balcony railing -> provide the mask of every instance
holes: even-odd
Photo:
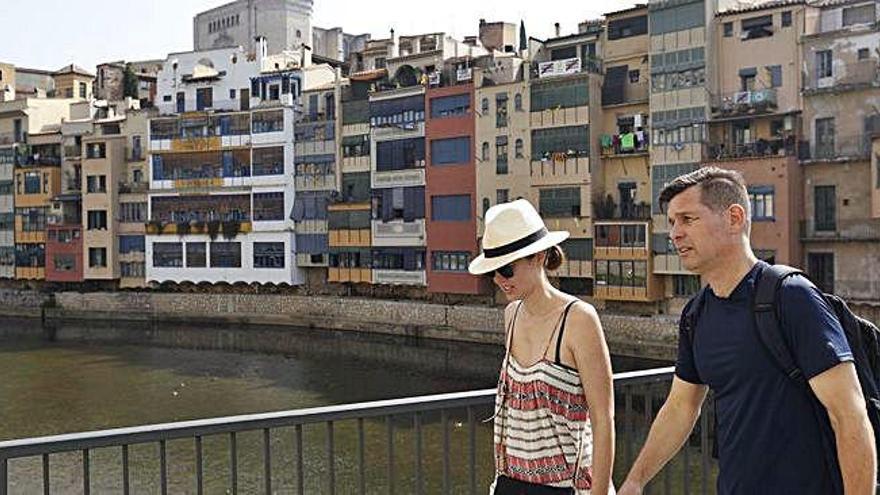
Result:
[[[832,241],[850,242],[855,241],[880,241],[880,219],[831,220],[818,222],[814,219],[800,221],[801,240],[806,242],[813,241],[817,242]]]
[[[6,132],[4,133],[0,133],[0,145],[9,145],[25,141],[24,140],[23,135],[12,132]]]
[[[68,146],[64,146],[64,158],[78,158],[82,156],[82,146],[70,145],[66,145]]]
[[[827,161],[842,160],[869,159],[871,155],[872,145],[872,139],[870,135],[864,134],[844,136],[829,136],[820,141],[807,142],[799,151],[799,155],[802,160],[809,161]]]
[[[91,479],[102,479],[102,486],[117,493],[130,493],[134,474],[139,483],[149,479],[162,494],[182,491],[248,493],[372,493],[377,492],[459,494],[485,493],[494,474],[491,425],[480,420],[491,415],[496,393],[494,389],[483,390],[170,423],[0,442],[0,495],[6,495],[14,485],[17,491],[50,493],[53,486],[80,486],[84,493],[90,493]],[[614,374],[617,409],[619,463],[624,473],[630,466],[669,387],[673,371],[672,367]],[[711,493],[717,470],[711,455],[711,404],[707,404],[688,441],[651,486],[653,493]],[[73,472],[58,469],[58,464],[49,461],[59,454],[82,456]],[[193,467],[188,477],[177,476],[177,465]],[[147,447],[153,458],[144,458]]]
[[[762,113],[775,111],[778,107],[778,99],[777,90],[773,88],[767,88],[751,91],[742,91],[717,95],[712,95],[711,102],[713,115],[720,117],[754,113]]]
[[[812,64],[809,68],[804,83],[804,94],[808,95],[825,92],[842,92],[874,87],[880,87],[880,65],[874,60],[866,60],[861,62],[843,63],[834,63],[830,71],[820,71]]]
[[[624,203],[619,205],[613,201],[609,202],[607,200],[596,202],[593,206],[593,214],[595,220],[635,220],[642,221],[651,220],[651,205],[646,203]]]
[[[788,139],[779,138],[771,139],[759,139],[753,142],[747,143],[717,142],[710,142],[707,146],[706,160],[715,160],[721,160],[751,158],[779,157],[784,156],[796,156],[797,152],[797,142],[793,137]]]
[[[603,67],[603,61],[598,58],[590,58],[583,60],[578,57],[566,59],[540,62],[534,62],[531,66],[531,73],[534,78],[542,78],[562,76],[584,73],[591,73],[598,74],[602,73]]]
[[[132,193],[145,193],[149,188],[148,182],[124,182],[120,181],[118,184],[119,193],[125,194]]]
[[[600,136],[600,147],[602,156],[607,156],[625,154],[633,154],[648,153],[649,149],[649,133],[646,131],[639,133],[629,133]]]

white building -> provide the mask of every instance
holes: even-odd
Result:
[[[157,105],[162,116],[150,121],[150,187],[146,244],[146,277],[148,282],[303,283],[303,273],[295,264],[296,241],[290,213],[294,203],[294,120],[303,86],[303,58],[300,53],[285,51],[269,57],[266,40],[258,40],[256,53],[250,54],[240,47],[170,54],[159,75]],[[325,66],[308,68],[309,77],[320,85],[334,77],[333,70]]]

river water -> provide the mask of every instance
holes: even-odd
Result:
[[[0,318],[0,370],[0,440],[233,415],[488,388],[494,387],[502,352],[498,346],[431,341],[329,330],[267,327],[208,328],[184,325],[65,323],[55,328],[52,342],[46,340],[39,321]],[[326,493],[325,428],[321,425],[304,427],[304,483],[307,493]],[[387,493],[387,431],[384,421],[366,422],[368,493]],[[239,493],[254,493],[262,488],[262,433],[240,434],[238,449]],[[206,493],[230,493],[228,435],[204,438]],[[294,432],[281,429],[272,431],[274,493],[295,493]],[[169,493],[195,493],[193,441],[185,440],[168,442]],[[395,423],[395,485],[398,493],[411,493],[414,479],[412,418],[399,418]],[[334,432],[339,493],[352,492],[356,481],[356,429],[353,423],[336,425]],[[132,493],[158,493],[158,445],[146,444],[131,447]],[[91,452],[91,493],[120,493],[121,471],[118,448]],[[52,493],[82,493],[81,453],[51,455]],[[466,463],[467,425],[463,411],[452,416],[453,494],[465,491],[468,478]],[[435,456],[442,433],[437,418],[426,417],[424,433],[426,493],[440,491],[440,463]],[[10,461],[10,493],[33,493],[43,491],[40,459]],[[484,493],[492,470],[490,429],[481,423],[477,428],[479,493]],[[615,372],[663,364],[652,361],[614,358]],[[482,419],[492,411],[478,411]]]

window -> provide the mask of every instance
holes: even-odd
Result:
[[[76,265],[74,256],[69,254],[59,254],[54,256],[53,262],[54,270],[57,272],[69,272],[74,271]]]
[[[843,9],[843,26],[849,26],[857,24],[869,24],[875,22],[875,7],[874,2],[869,4],[851,7]]]
[[[285,246],[283,242],[255,242],[253,245],[254,252],[253,257],[254,257],[253,264],[254,268],[285,268]]]
[[[648,22],[648,18],[645,14],[641,16],[631,17],[608,22],[608,40],[616,40],[641,35],[647,34]]]
[[[537,81],[531,84],[530,93],[530,109],[532,112],[541,111],[549,109],[568,108],[588,105],[589,96],[589,92],[587,80],[576,78],[559,81],[553,81],[545,82]]]
[[[119,237],[119,254],[140,253],[145,252],[145,237],[138,235],[123,235]]]
[[[134,223],[143,223],[147,221],[147,217],[146,213],[147,209],[147,204],[144,202],[140,202],[136,203],[120,203],[119,219],[121,222]]]
[[[654,214],[662,214],[663,212],[660,206],[658,198],[660,193],[665,186],[677,177],[693,171],[700,167],[698,164],[676,164],[672,165],[655,165],[650,167],[652,179],[652,210]]]
[[[229,90],[229,99],[231,100],[235,100],[236,98],[236,88],[235,90],[234,88]]]
[[[781,14],[781,23],[782,27],[790,27],[792,24],[792,12],[790,11],[783,11]]]
[[[466,252],[432,252],[432,269],[436,271],[467,272],[467,268],[470,261],[470,253]]]
[[[141,136],[137,135],[132,137],[131,148],[131,159],[134,161],[139,161],[143,159],[141,143]]]
[[[589,127],[585,125],[532,130],[532,160],[550,159],[554,153],[565,153],[568,157],[576,156],[583,157],[589,155],[590,148],[589,143]]]
[[[16,215],[20,218],[22,231],[27,232],[43,232],[46,228],[46,220],[47,208],[16,208]]]
[[[836,230],[836,190],[835,186],[814,186],[814,222],[816,231],[832,231]]]
[[[496,138],[496,174],[503,175],[508,173],[508,142],[506,136],[500,136]]]
[[[522,96],[520,93],[516,93],[514,101],[515,101],[515,110],[518,111],[522,111],[523,109]]]
[[[376,144],[376,171],[404,170],[403,169],[423,168],[425,164],[425,142],[424,138],[414,138],[380,142]]]
[[[749,188],[749,195],[752,213],[751,217],[753,221],[774,221],[775,217],[774,212],[774,197],[775,195],[773,186],[754,186]]]
[[[283,132],[284,128],[284,116],[283,111],[270,111],[268,112],[254,112],[252,119],[252,123],[253,133]]]
[[[87,214],[87,226],[88,230],[107,230],[107,214],[106,210],[89,210]]]
[[[769,37],[773,35],[773,19],[772,15],[767,15],[741,20],[742,38],[744,40],[756,39],[765,37]]]
[[[642,288],[647,286],[647,263],[644,261],[637,261],[597,260],[596,267],[595,284],[601,286]]]
[[[183,267],[183,245],[179,242],[157,242],[153,244],[153,266],[162,268],[173,267]]]
[[[858,60],[868,60],[870,57],[870,49],[868,48],[860,48],[858,51]]]
[[[200,111],[209,108],[213,108],[213,88],[196,88],[196,110]]]
[[[432,118],[442,118],[466,115],[470,110],[470,94],[455,95],[435,98],[430,100]]]
[[[822,78],[830,77],[833,75],[832,58],[832,50],[820,50],[815,53],[816,61],[816,77],[821,79]]]
[[[519,138],[515,140],[515,157],[518,158],[523,158],[524,156],[524,149],[523,140]]]
[[[701,289],[700,277],[696,275],[673,275],[673,283],[674,287],[673,292],[676,297],[690,297],[697,293]]]
[[[206,258],[206,243],[202,242],[188,242],[186,245],[186,266],[192,268],[205,268],[207,263]]]
[[[79,94],[80,98],[86,98],[87,96],[87,84],[82,82],[79,83]]]
[[[593,294],[593,280],[588,278],[568,277],[559,277],[559,289],[569,294],[592,296]]]
[[[106,193],[106,175],[88,175],[87,178],[87,193]]]
[[[705,25],[705,14],[703,1],[687,4],[659,10],[653,11],[649,17],[650,28],[649,29],[652,36],[679,31],[682,31]]]
[[[496,94],[496,128],[500,128],[507,127],[508,123],[508,97],[506,93]]]
[[[126,278],[145,278],[145,263],[141,262],[120,262],[120,271],[121,277]]]
[[[471,141],[469,136],[445,139],[437,139],[431,141],[431,157],[433,165],[463,164],[470,162],[470,157]]]
[[[482,146],[481,155],[481,160],[484,161],[488,161],[489,159],[490,147],[488,142],[483,142]]]
[[[278,84],[274,84],[269,86],[269,94],[268,99],[271,100],[279,100],[280,98],[280,88]]]
[[[284,220],[284,193],[281,191],[277,192],[253,193],[253,205],[254,203],[253,217],[255,221],[280,221]]]
[[[771,87],[775,88],[783,86],[783,82],[782,65],[774,65],[772,66],[768,66],[767,69],[769,73],[771,82]]]
[[[481,111],[483,115],[486,115],[489,111],[489,102],[488,98],[483,98],[481,104]]]
[[[542,216],[549,217],[579,217],[581,214],[581,197],[579,188],[576,187],[572,188],[542,189],[539,192],[539,210]]]
[[[254,148],[253,153],[252,174],[255,176],[280,175],[284,173],[284,148],[280,146],[278,147]]]
[[[632,84],[636,84],[639,83],[640,77],[640,70],[629,70],[628,73],[629,82]]]
[[[471,217],[470,212],[471,208],[470,199],[470,195],[447,195],[443,196],[431,196],[432,218],[433,221],[468,221]]]
[[[561,243],[560,247],[563,251],[567,259],[574,261],[591,261],[593,258],[593,240],[588,238],[569,238]]]
[[[106,143],[88,143],[86,146],[86,158],[93,159],[99,159],[106,158]]]
[[[509,190],[507,189],[497,189],[496,192],[496,204],[498,204],[505,203],[509,201]]]
[[[835,142],[836,134],[834,117],[826,118],[816,119],[815,124],[815,150],[816,158],[832,158],[835,154]]]
[[[241,243],[237,242],[212,242],[210,245],[210,266],[213,268],[241,268]]]
[[[386,67],[386,59],[383,57],[377,57],[374,62],[374,68],[377,69],[381,69]]]
[[[808,253],[808,272],[811,279],[821,291],[828,293],[834,293],[835,272],[834,267],[834,253]]]
[[[107,266],[107,248],[89,248],[89,268],[102,268]]]
[[[24,194],[39,194],[41,191],[41,182],[42,178],[40,172],[36,171],[31,172],[24,172]]]
[[[68,98],[73,98],[74,94],[73,88],[71,87],[65,89],[65,97]]]
[[[596,228],[596,235],[595,242],[597,247],[609,247],[613,248],[628,247],[639,247],[644,248],[646,245],[646,228],[642,225],[598,225]]]

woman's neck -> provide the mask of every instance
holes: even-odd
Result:
[[[551,285],[545,276],[542,276],[542,282],[536,289],[525,295],[523,299],[524,310],[529,314],[539,316],[544,315],[556,309],[557,290]]]

